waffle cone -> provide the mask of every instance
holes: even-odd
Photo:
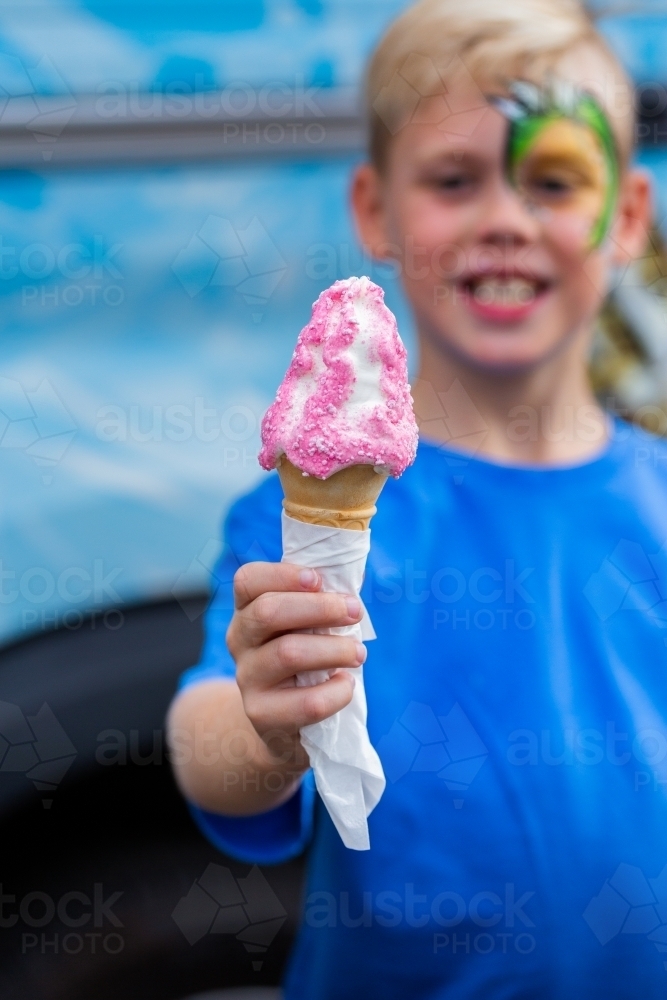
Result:
[[[283,455],[278,470],[285,497],[283,503],[286,514],[290,517],[303,522],[352,530],[366,530],[376,510],[375,503],[387,479],[387,473],[376,473],[372,465],[356,465],[343,469],[324,480],[311,476],[306,476]]]

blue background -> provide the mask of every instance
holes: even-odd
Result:
[[[342,156],[305,162],[259,161],[163,168],[9,171],[0,175],[0,296],[2,315],[0,414],[0,642],[12,641],[57,624],[76,624],[79,612],[202,590],[219,550],[219,521],[230,502],[263,476],[255,460],[259,422],[286,367],[295,338],[320,290],[338,277],[366,272],[383,284],[415,365],[411,322],[395,278],[362,258],[346,210],[348,177],[355,158]],[[111,88],[130,94],[161,90],[179,80],[198,88],[223,88],[240,79],[255,87],[276,79],[290,86],[356,86],[367,56],[385,25],[406,4],[387,0],[228,0],[224,3],[138,2],[0,3],[0,87],[19,100],[34,94],[99,94]],[[603,27],[637,81],[667,81],[667,18],[656,3],[606,20]],[[196,236],[207,222],[227,220],[235,234],[260,232],[251,250],[233,260],[225,285],[211,283],[211,254]],[[659,219],[667,215],[667,153],[655,147],[641,156],[657,177]],[[247,295],[238,287],[249,272],[258,278]],[[195,408],[210,411],[197,431]]]

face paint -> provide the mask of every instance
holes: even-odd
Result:
[[[614,137],[606,115],[592,96],[575,92],[574,88],[561,84],[547,91],[522,81],[516,81],[510,87],[511,98],[493,97],[489,101],[508,118],[507,170],[510,182],[535,212],[547,218],[566,213],[577,218],[586,229],[588,247],[598,247],[607,235],[611,223],[618,193],[619,167]]]

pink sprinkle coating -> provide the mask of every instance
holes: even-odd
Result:
[[[414,461],[418,435],[407,376],[407,353],[399,335],[394,314],[385,306],[383,290],[366,277],[353,277],[336,283],[321,293],[314,305],[310,322],[301,330],[287,373],[262,421],[260,463],[267,470],[274,468],[283,454],[304,473],[324,479],[343,468],[364,463],[385,468],[396,478]]]

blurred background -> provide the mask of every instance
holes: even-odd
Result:
[[[407,3],[399,0],[0,0],[0,497],[0,827],[3,839],[0,939],[2,997],[34,1000],[183,1000],[187,997],[273,997],[298,913],[301,863],[254,872],[219,855],[200,838],[172,785],[161,728],[177,675],[198,660],[202,621],[226,507],[258,481],[259,425],[319,291],[336,279],[364,272],[382,284],[414,361],[411,321],[392,269],[363,258],[345,208],[350,167],[364,154],[358,92],[366,57],[385,26]],[[619,278],[601,320],[591,361],[593,384],[607,406],[667,435],[667,89],[667,3],[594,4],[602,29],[636,83],[638,159],[655,178],[656,221],[643,262]],[[216,930],[217,913],[231,905],[244,906],[240,930]],[[222,893],[220,868],[232,873],[233,891]]]

